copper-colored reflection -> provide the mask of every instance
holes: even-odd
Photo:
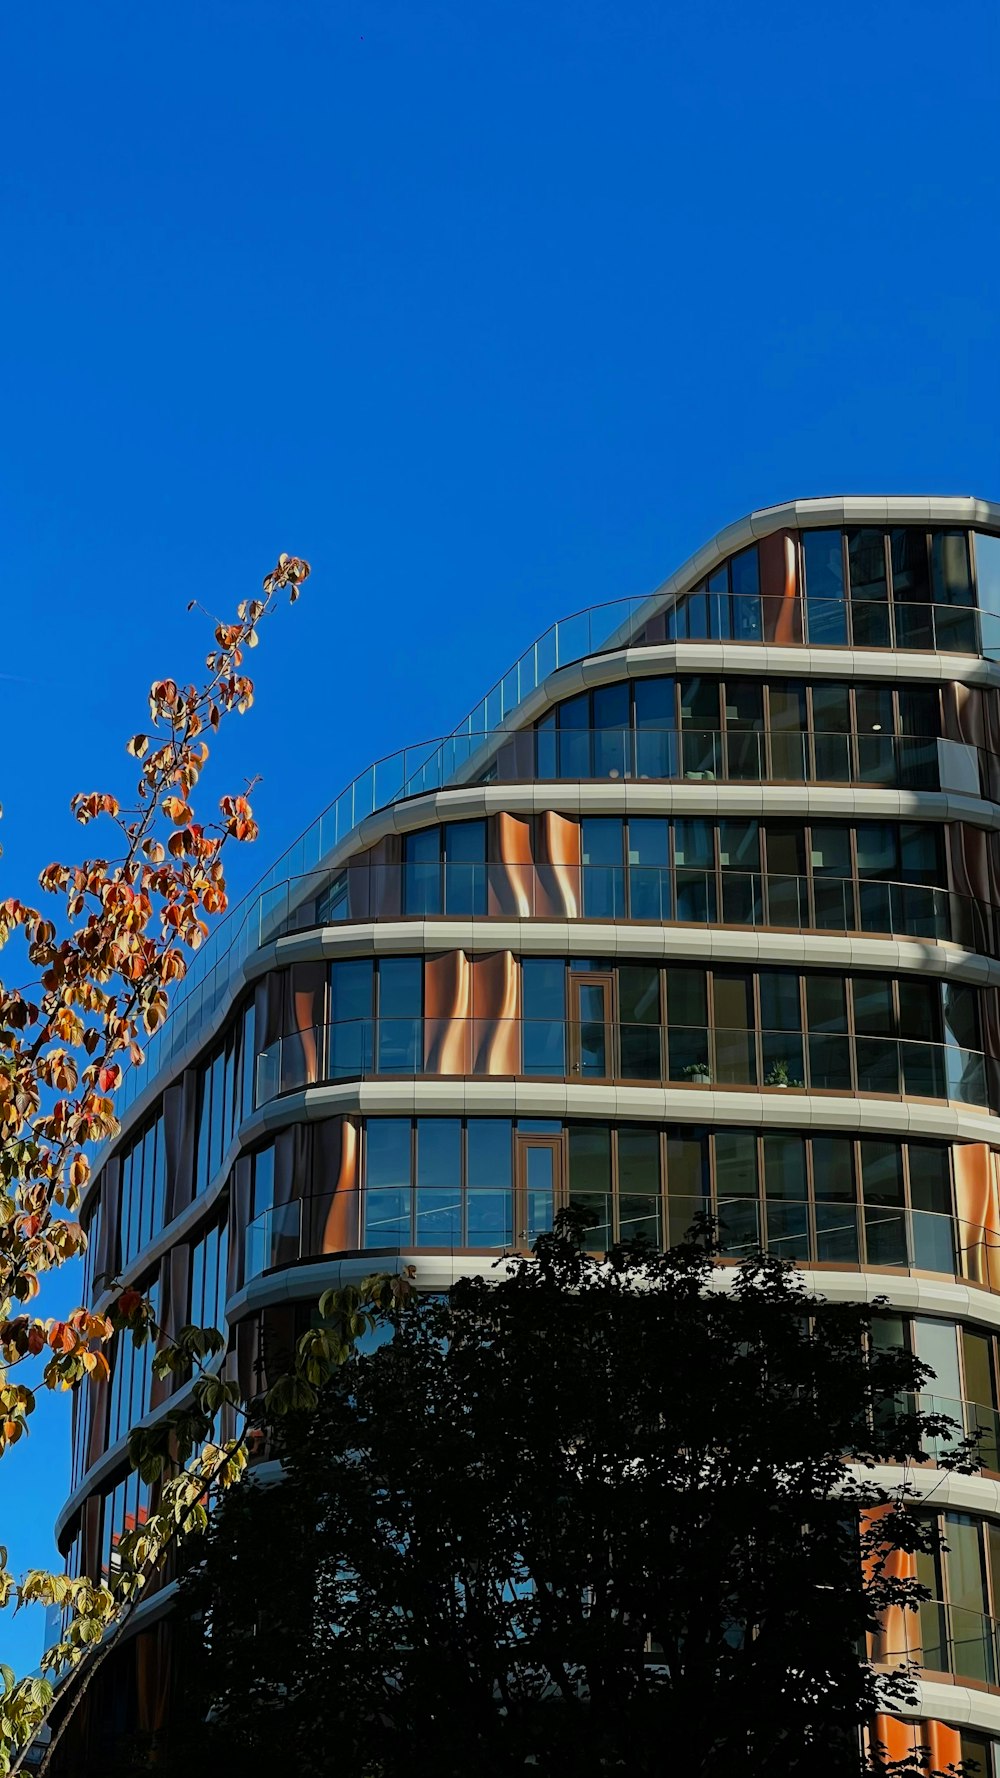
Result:
[[[879,1629],[869,1635],[870,1652],[868,1657],[876,1663],[896,1665],[906,1656],[919,1662],[921,1656],[919,1615],[900,1605],[892,1605],[883,1612]],[[886,1552],[884,1572],[892,1579],[916,1579],[916,1556],[914,1552],[891,1548]],[[892,1506],[880,1506],[861,1513],[862,1530],[868,1530],[893,1510]],[[873,1553],[865,1558],[865,1567],[872,1571],[877,1561]]]
[[[473,982],[472,1001],[474,1016],[475,1051],[472,1065],[476,1074],[514,1075],[520,1071],[519,1018],[519,995],[520,969],[511,951],[499,951],[472,960]]]
[[[580,912],[581,829],[579,821],[551,811],[546,811],[537,818],[538,877],[540,894],[551,904],[543,911],[575,918]],[[536,915],[544,910],[536,907]]]
[[[997,1173],[997,1157],[985,1143],[956,1145],[952,1147],[960,1253],[961,1276],[995,1290],[1000,1289],[1000,1184]]]
[[[946,1771],[950,1765],[957,1765],[961,1759],[961,1735],[959,1730],[939,1721],[911,1721],[880,1714],[874,1718],[873,1740],[882,1744],[888,1760],[901,1760],[914,1755],[919,1747],[926,1746],[929,1751],[928,1771]]]
[[[798,594],[796,563],[796,533],[781,531],[762,539],[758,545],[762,610],[763,637],[765,641],[786,644],[802,643],[801,603]]]
[[[462,951],[453,951],[425,959],[424,978],[424,1071],[433,1074],[467,1074],[470,1070],[471,1044],[472,978],[468,956]]]
[[[532,891],[533,875],[531,820],[500,811],[495,817],[494,832],[494,856],[498,862],[489,868],[489,914],[528,917],[534,912]]]
[[[346,1117],[341,1120],[341,1150],[340,1165],[323,1234],[322,1253],[343,1251],[358,1245],[358,1130],[355,1121]]]

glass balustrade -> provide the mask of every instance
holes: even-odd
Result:
[[[873,1639],[874,1658],[878,1664],[892,1666],[908,1660],[929,1672],[942,1673],[995,1686],[1000,1672],[1000,1644],[997,1620],[978,1611],[932,1598],[921,1602],[916,1611],[902,1610],[895,1612],[891,1637],[877,1636]]]
[[[803,1266],[926,1272],[978,1281],[989,1278],[1000,1251],[1000,1233],[942,1213],[867,1203],[781,1198],[720,1198],[712,1212],[718,1220],[721,1258],[734,1262],[761,1249]],[[365,1189],[309,1195],[261,1212],[245,1230],[245,1279],[272,1269],[329,1254],[392,1248],[426,1248],[448,1252],[505,1250],[519,1244],[512,1193],[506,1189],[483,1191],[452,1186],[418,1194],[415,1220],[411,1185],[401,1182],[397,1191],[366,1194]],[[705,1199],[654,1195],[644,1224],[656,1238],[664,1206],[669,1240],[681,1240],[698,1214],[710,1207]],[[983,1427],[982,1463],[990,1468],[1000,1430],[994,1411],[978,1404],[945,1403],[932,1409],[948,1414],[967,1432]],[[551,1198],[537,1223],[533,1233],[551,1225]],[[608,1242],[603,1228],[594,1242],[598,1251]],[[572,1194],[581,1203],[585,1194]]]
[[[906,736],[877,732],[741,729],[656,728],[640,727],[590,729],[547,726],[506,735],[502,732],[481,738],[489,760],[482,773],[482,781],[498,784],[560,780],[712,781],[794,783],[851,783],[932,790],[941,788],[938,740],[933,736]],[[981,788],[989,785],[987,758],[983,749],[971,748]]]
[[[998,1068],[981,1053],[946,1044],[901,1038],[778,1030],[607,1022],[600,1020],[459,1018],[442,1016],[353,1020],[299,1030],[273,1042],[256,1059],[255,1104],[262,1105],[285,1093],[318,1084],[378,1077],[505,1076],[648,1082],[722,1088],[751,1088],[936,1099],[998,1109]]]
[[[947,1432],[925,1438],[925,1446],[935,1457],[945,1453],[960,1439],[976,1437],[979,1460],[983,1468],[995,1472],[1000,1471],[1000,1414],[990,1405],[940,1396],[922,1391],[909,1399],[919,1413],[944,1416],[955,1424]]]

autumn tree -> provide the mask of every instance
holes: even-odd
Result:
[[[54,1681],[70,1672],[79,1687],[102,1657],[170,1542],[203,1524],[209,1492],[234,1480],[244,1462],[241,1437],[214,1444],[210,1434],[220,1406],[238,1404],[210,1364],[222,1341],[214,1330],[187,1329],[174,1347],[164,1347],[148,1304],[135,1291],[120,1291],[100,1315],[83,1305],[56,1321],[37,1312],[43,1276],[77,1258],[86,1246],[78,1215],[96,1147],[118,1131],[114,1102],[126,1067],[142,1065],[144,1042],[164,1024],[172,993],[183,987],[189,959],[227,906],[225,848],[254,840],[257,830],[247,793],[222,796],[216,820],[197,817],[198,790],[212,738],[224,720],[251,707],[254,686],[244,669],[245,656],[283,591],[294,601],[310,571],[304,560],[283,554],[263,583],[263,596],[240,603],[234,621],[218,621],[201,686],[161,678],[150,688],[148,725],[127,742],[139,765],[136,799],[129,807],[107,792],[83,793],[72,799],[76,819],[105,836],[94,854],[75,864],[52,863],[40,874],[41,905],[10,898],[0,903],[0,944],[18,955],[22,981],[0,983],[0,1458],[27,1433],[39,1390],[66,1391],[106,1374],[113,1339],[158,1340],[160,1367],[196,1369],[184,1405],[171,1416],[170,1452],[138,1443],[133,1459],[162,1481],[159,1510],[122,1556],[114,1587],[38,1571],[16,1578],[0,1548],[0,1607],[55,1603],[65,1611],[64,1634],[45,1659],[50,1679],[21,1679],[0,1665],[0,1772],[20,1769],[30,1736],[51,1707]]]
[[[945,1423],[907,1409],[928,1372],[910,1356],[872,1341],[873,1309],[820,1301],[790,1265],[759,1253],[735,1271],[718,1267],[705,1234],[663,1254],[625,1246],[602,1262],[582,1250],[587,1215],[570,1210],[530,1257],[405,1307],[394,1336],[330,1378],[318,1412],[273,1426],[285,1473],[273,1486],[244,1485],[223,1500],[182,1589],[184,1710],[164,1773],[293,1771],[305,1778],[355,1772],[378,1778],[510,1778],[529,1769],[544,1778],[674,1773],[680,1778],[803,1778],[859,1771],[859,1731],[914,1695],[912,1673],[902,1656],[878,1672],[858,1655],[888,1607],[915,1608],[923,1589],[895,1573],[890,1551],[932,1549],[937,1536],[903,1487],[891,1494],[873,1481],[873,1463],[919,1460]],[[951,1463],[971,1465],[969,1447],[955,1443]]]

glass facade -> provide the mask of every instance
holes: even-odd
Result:
[[[725,1265],[760,1247],[823,1273],[873,1271],[885,1301],[874,1337],[912,1350],[929,1368],[920,1403],[978,1438],[985,1471],[1000,1476],[1000,1346],[990,1318],[1000,1283],[1000,920],[1000,538],[975,529],[961,501],[931,525],[889,500],[879,522],[806,523],[759,515],[744,544],[670,601],[628,601],[557,624],[502,678],[455,735],[379,762],[349,786],[193,964],[188,995],[122,1100],[134,1113],[101,1162],[84,1206],[87,1298],[101,1304],[112,1278],[138,1285],[170,1333],[190,1322],[228,1328],[227,1368],[248,1395],[259,1389],[268,1350],[296,1321],[294,1267],[401,1253],[475,1270],[506,1250],[524,1251],[570,1202],[590,1212],[593,1251],[630,1241],[675,1242],[704,1214],[718,1222]],[[70,1573],[114,1576],[117,1543],[158,1501],[129,1471],[122,1444],[130,1427],[184,1398],[190,1378],[152,1379],[152,1349],[116,1341],[109,1383],[76,1392],[71,1498],[59,1530]],[[929,1598],[905,1628],[905,1649],[934,1674],[1000,1693],[1000,1518],[947,1504],[941,1521],[948,1552],[918,1572]],[[962,1731],[938,1723],[949,1757],[996,1757],[973,1712]],[[898,1280],[928,1275],[935,1313],[915,1313]],[[910,1731],[885,1719],[897,1748]],[[873,1659],[899,1654],[884,1638]]]

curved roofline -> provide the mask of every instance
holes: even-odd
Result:
[[[732,555],[775,532],[788,529],[817,529],[850,525],[886,526],[893,524],[958,526],[1000,531],[1000,505],[969,495],[937,496],[868,496],[856,495],[797,499],[754,511],[718,531],[650,594],[622,628],[621,642]]]
[[[149,1044],[140,1088],[134,1068],[126,1071],[126,1081],[136,1089],[119,1104],[120,1132],[116,1144],[133,1121],[132,1109],[146,1094],[149,1084],[164,1077],[183,1045],[173,1021],[201,990],[205,979],[219,971],[230,975],[230,955],[255,907],[260,911],[285,879],[330,870],[370,818],[415,792],[424,768],[451,745],[480,735],[498,737],[535,717],[538,691],[567,666],[625,648],[648,621],[706,577],[721,561],[764,537],[785,529],[815,529],[827,526],[909,524],[959,526],[1000,531],[1000,505],[967,496],[835,496],[795,500],[755,511],[723,528],[645,598],[623,596],[586,609],[552,623],[494,683],[483,699],[440,742],[425,742],[390,756],[388,761],[419,755],[410,778],[404,770],[400,784],[384,800],[374,798],[374,767],[369,766],[308,826],[228,911],[190,963],[183,993],[172,1003],[165,1024]],[[606,612],[613,628],[588,635],[585,648],[571,628],[571,655],[561,661],[557,644],[551,667],[541,666],[542,645],[559,631],[596,612]],[[480,770],[493,749],[488,739],[485,748],[443,764],[438,788],[461,785]],[[355,804],[355,790],[366,785],[374,805],[358,813]],[[532,682],[523,691],[520,668],[531,660]],[[339,823],[340,805],[350,803],[350,816],[342,834]],[[328,843],[324,844],[327,816],[337,817]],[[488,719],[492,699],[500,704],[492,721]],[[95,1172],[109,1151],[106,1144],[98,1155]],[[616,607],[628,610],[615,627]],[[508,684],[515,693],[507,705]],[[206,1009],[210,1019],[217,1002]],[[226,930],[231,937],[222,949]]]

